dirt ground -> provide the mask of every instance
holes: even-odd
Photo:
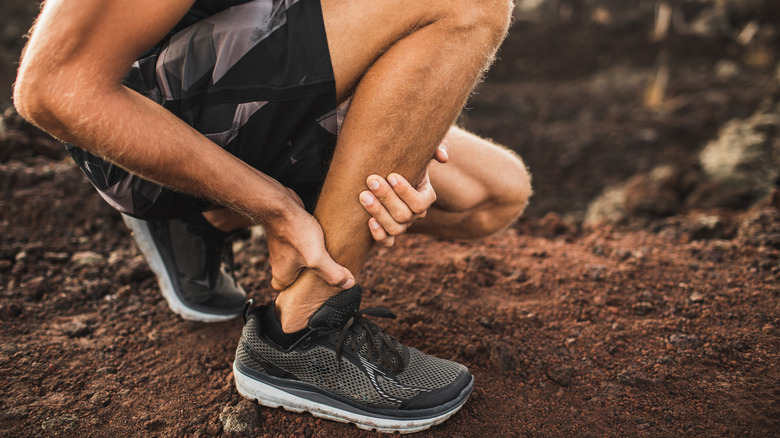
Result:
[[[519,151],[534,174],[535,195],[525,217],[503,233],[475,242],[452,242],[407,235],[393,249],[377,249],[363,276],[365,306],[389,306],[400,318],[382,326],[407,344],[468,366],[476,378],[475,392],[458,415],[420,435],[440,437],[524,436],[778,436],[780,412],[780,192],[776,187],[760,200],[733,209],[688,205],[671,216],[636,219],[617,225],[583,226],[584,209],[604,188],[663,163],[683,163],[696,173],[696,155],[729,119],[749,117],[767,98],[776,100],[780,9],[772,0],[745,2],[752,8],[731,10],[725,30],[708,34],[675,28],[661,41],[651,42],[652,12],[644,1],[621,9],[608,2],[557,2],[557,12],[520,13],[487,81],[481,85],[460,123]],[[42,135],[7,112],[0,133],[0,436],[240,436],[233,424],[247,421],[254,436],[376,436],[352,427],[243,402],[234,387],[230,368],[242,321],[203,325],[181,321],[168,310],[153,278],[117,214],[98,197],[56,142]],[[238,272],[244,287],[257,302],[273,299],[263,237],[250,237],[235,243]],[[649,86],[665,67],[670,76],[660,101],[648,98]],[[680,5],[691,26],[707,2],[671,2]],[[737,34],[754,19],[762,29],[750,43],[742,45]]]

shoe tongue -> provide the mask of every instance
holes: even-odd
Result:
[[[308,324],[310,329],[317,330],[329,330],[343,326],[349,319],[352,316],[358,312],[360,308],[362,293],[362,288],[358,285],[346,290],[328,299],[310,318]]]

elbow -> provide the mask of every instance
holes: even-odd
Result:
[[[13,87],[13,103],[17,113],[24,119],[55,137],[62,139],[66,138],[72,123],[75,101],[71,98],[78,94],[74,88],[74,84],[67,80],[68,75],[61,71],[54,75],[46,73],[47,69],[34,65],[28,65],[23,61]]]
[[[47,121],[56,119],[52,105],[46,91],[49,87],[43,84],[41,79],[37,79],[36,76],[41,76],[32,73],[23,66],[20,70],[13,87],[13,103],[17,113],[27,121],[47,131],[46,125],[51,125]]]
[[[21,73],[20,73],[15,82],[13,88],[13,104],[18,114],[29,122],[33,123],[33,114],[37,112],[40,105],[40,96],[36,96],[35,89],[27,80],[23,79]]]

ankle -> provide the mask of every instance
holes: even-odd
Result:
[[[309,319],[316,310],[331,297],[339,293],[339,289],[325,283],[311,271],[303,271],[297,281],[279,294],[275,301],[275,311],[284,332],[291,333],[307,328]]]

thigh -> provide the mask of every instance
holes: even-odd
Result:
[[[156,101],[215,143],[251,166],[296,191],[311,212],[326,172],[328,159],[334,148],[337,128],[335,86],[319,1],[280,2],[276,0],[253,0],[204,18],[174,34],[155,51],[136,63],[125,79],[127,86]]]
[[[432,1],[402,0],[365,1],[361,0],[322,0],[321,2],[328,43],[333,67],[339,101],[343,101],[349,97],[359,81],[374,62],[394,44],[411,33],[435,22],[450,20],[459,13],[468,15],[478,2],[471,0],[436,0]]]
[[[518,185],[529,186],[523,188],[530,192],[529,178],[524,164],[518,155],[505,147],[484,139],[453,125],[445,137],[448,143],[450,161],[444,165],[433,161],[429,169],[430,178],[437,195],[437,200],[433,207],[446,211],[461,212],[475,208],[495,198],[510,187],[514,188]]]

